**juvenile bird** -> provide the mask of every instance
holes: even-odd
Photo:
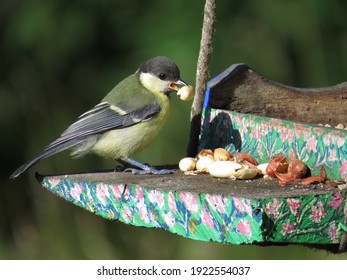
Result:
[[[13,179],[41,160],[67,149],[73,148],[71,156],[76,158],[81,157],[88,153],[93,153],[106,158],[112,158],[124,164],[130,165],[139,169],[129,169],[134,173],[143,173],[164,174],[170,172],[166,170],[159,170],[129,158],[130,155],[142,149],[152,141],[162,128],[168,117],[170,109],[170,92],[179,90],[179,85],[187,85],[180,77],[180,70],[173,61],[166,57],[158,56],[142,63],[137,71],[120,82],[93,108],[83,114],[61,134],[61,136],[49,144],[44,151],[15,170],[11,177]]]

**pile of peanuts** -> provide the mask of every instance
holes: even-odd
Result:
[[[278,155],[272,157],[268,163],[258,164],[257,160],[251,156],[247,152],[234,155],[223,148],[218,148],[213,151],[209,149],[202,149],[195,158],[189,157],[183,158],[179,163],[179,168],[187,175],[194,175],[202,173],[207,173],[217,178],[244,179],[252,179],[256,177],[262,177],[266,179],[276,178],[279,179],[279,185],[284,186],[290,182],[300,182],[305,185],[313,183],[322,182],[327,180],[324,169],[322,169],[320,176],[311,176],[307,177],[309,169],[303,161],[296,159],[287,162],[286,157]]]
[[[213,151],[209,149],[202,149],[195,158],[189,157],[183,158],[179,163],[179,167],[181,171],[185,172],[186,175],[193,175],[201,173],[207,173],[217,178],[246,179],[252,179],[258,175],[266,175],[266,171],[267,164],[262,164],[258,165],[257,161],[247,153],[239,153],[235,156],[223,148],[218,148]]]

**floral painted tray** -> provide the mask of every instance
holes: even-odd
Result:
[[[179,172],[169,175],[156,176],[138,175],[135,179],[133,174],[111,172],[44,176],[37,176],[40,183],[47,189],[62,198],[104,218],[117,221],[136,226],[160,228],[187,238],[208,242],[212,241],[216,242],[236,244],[247,244],[268,242],[309,244],[314,245],[323,244],[337,247],[342,239],[345,228],[343,210],[347,202],[347,192],[334,189],[327,189],[321,188],[315,191],[310,188],[291,184],[286,189],[279,187],[277,182],[260,179],[249,181],[218,180],[206,174],[202,174],[198,176],[187,176]],[[162,183],[158,184],[158,176]],[[297,189],[294,193],[291,189]]]
[[[235,244],[307,244],[318,247],[323,245],[336,252],[347,252],[347,192],[345,183],[340,189],[320,184],[305,186],[293,182],[281,188],[276,180],[255,179],[250,181],[217,179],[205,174],[194,176],[187,176],[177,171],[170,175],[133,175],[120,172],[102,172],[45,176],[38,175],[37,180],[49,191],[70,202],[102,217],[136,226],[160,228],[187,238],[208,242],[212,241]],[[318,174],[322,165],[325,169],[329,179],[347,181],[347,131],[313,125],[303,124],[304,120],[324,119],[327,113],[321,114],[321,107],[307,103],[315,100],[312,104],[328,101],[334,104],[336,96],[342,100],[336,107],[337,111],[344,112],[344,105],[347,101],[346,86],[337,86],[324,89],[312,89],[306,90],[293,88],[270,81],[256,73],[242,63],[231,67],[209,82],[201,121],[201,131],[198,149],[223,147],[232,152],[248,152],[261,163],[266,162],[274,155],[283,155],[290,159],[301,159],[309,166],[312,175]],[[300,108],[282,118],[283,112],[275,101],[270,107],[271,100],[282,94],[281,99],[295,100]],[[331,120],[338,123],[345,118],[337,113]],[[316,115],[301,114],[302,108],[312,110]],[[242,113],[234,112],[232,107],[242,104],[239,108]],[[249,107],[249,96],[259,94],[251,99],[256,101]],[[270,113],[262,109],[271,108]],[[252,110],[256,114],[247,114]],[[292,120],[297,115],[298,120]]]

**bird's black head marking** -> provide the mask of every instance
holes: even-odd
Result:
[[[149,73],[153,74],[157,77],[162,80],[171,81],[176,81],[180,79],[180,73],[179,69],[175,63],[173,61],[166,57],[162,56],[158,56],[146,61],[139,66],[138,74],[143,73]]]

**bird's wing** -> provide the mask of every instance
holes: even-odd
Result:
[[[102,102],[89,111],[80,116],[75,123],[69,126],[67,130],[57,139],[49,144],[44,151],[17,169],[11,176],[11,178],[15,178],[39,161],[52,155],[75,146],[83,142],[85,136],[94,135],[111,130],[124,128],[149,119],[159,113],[160,107],[158,103],[154,102],[147,105],[137,107],[136,109],[133,108],[127,112],[113,105],[111,105],[107,102]]]
[[[128,112],[107,102],[102,102],[90,110],[83,114],[71,125],[65,130],[59,138],[49,144],[46,148],[51,148],[71,140],[91,135],[99,134],[111,130],[124,128],[149,119],[159,113],[160,107],[156,101]]]

